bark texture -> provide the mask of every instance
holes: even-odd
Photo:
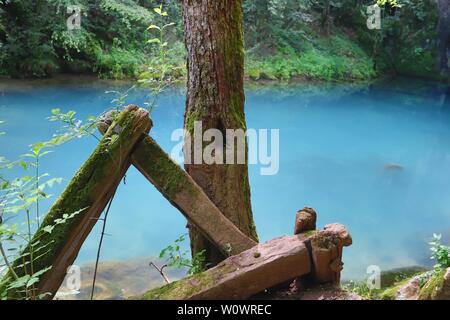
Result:
[[[30,247],[25,249],[20,257],[13,264],[13,268],[19,277],[32,274],[51,266],[50,270],[43,275],[35,285],[35,295],[50,293],[47,299],[52,298],[59,288],[66,275],[67,269],[74,262],[83,243],[105,208],[131,163],[130,155],[135,145],[152,128],[148,112],[135,106],[128,106],[125,110],[111,126],[91,156],[79,170],[47,214],[41,226],[31,241],[32,245],[39,242],[35,247],[44,247],[43,251],[36,252],[34,258],[30,260]],[[0,283],[0,289],[7,288],[14,280],[12,273],[7,273]],[[14,299],[22,297],[21,288],[8,291],[8,296]],[[66,217],[77,211],[81,211],[72,217]],[[60,224],[56,221],[65,221]]]
[[[185,29],[185,43],[188,55],[188,76],[185,121],[185,128],[192,134],[195,121],[202,121],[203,132],[212,128],[220,130],[225,138],[225,129],[246,129],[246,124],[244,110],[244,98],[243,77],[244,53],[241,0],[183,0],[183,13]],[[185,165],[186,170],[223,214],[237,226],[245,234],[257,242],[257,235],[252,215],[247,164],[194,164],[194,148],[185,148],[186,156],[190,156],[192,163]],[[194,254],[206,249],[206,261],[213,265],[224,259],[223,254],[193,226],[190,226],[191,249]],[[224,146],[232,142],[224,140]]]

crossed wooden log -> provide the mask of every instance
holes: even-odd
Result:
[[[51,208],[29,245],[44,248],[45,252],[33,257],[28,254],[30,247],[24,249],[22,256],[15,261],[12,266],[16,274],[8,272],[0,283],[0,289],[8,288],[15,279],[51,267],[34,285],[37,295],[48,293],[47,298],[53,298],[66,276],[67,268],[73,264],[82,245],[115,192],[131,163],[194,225],[229,258],[214,268],[195,276],[170,284],[161,291],[151,291],[143,296],[144,299],[193,299],[246,298],[272,286],[312,272],[320,282],[339,282],[341,266],[342,246],[351,244],[351,238],[343,226],[333,225],[322,231],[307,233],[314,228],[309,227],[298,235],[276,239],[259,245],[240,231],[233,223],[226,218],[188,174],[168,156],[152,138],[148,136],[152,123],[146,110],[130,104],[110,123],[98,127],[104,135],[98,146],[67,186],[65,190]],[[8,298],[20,298],[23,288],[12,288],[8,290]],[[319,261],[325,268],[318,268]]]

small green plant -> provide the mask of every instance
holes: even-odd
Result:
[[[53,136],[53,138],[46,144],[49,145],[56,146],[64,143],[76,138],[81,138],[84,136],[90,136],[94,138],[98,141],[101,139],[95,134],[96,126],[96,117],[90,115],[87,120],[83,122],[82,120],[76,118],[76,112],[72,110],[64,113],[58,108],[56,108],[51,110],[52,115],[46,119],[52,122],[61,122],[63,125],[62,129]]]
[[[40,159],[51,152],[48,149],[56,145],[56,140],[47,142],[39,142],[30,146],[30,151],[22,156],[19,160],[11,162],[0,156],[0,249],[2,265],[10,274],[14,280],[5,287],[2,286],[1,299],[6,299],[9,290],[13,290],[24,299],[41,299],[46,295],[38,295],[35,286],[41,276],[50,270],[50,266],[37,271],[33,262],[47,253],[47,245],[41,244],[39,238],[32,238],[40,224],[40,202],[51,197],[45,190],[51,187],[56,183],[62,183],[62,178],[50,178],[47,173],[40,174]],[[24,176],[8,179],[3,171],[17,167],[22,168],[25,172]],[[14,267],[11,262],[21,258],[25,261],[21,265]],[[9,223],[15,218],[22,223]],[[29,169],[33,169],[33,175],[28,175]],[[31,218],[34,211],[35,218]],[[20,268],[19,270],[13,268]]]
[[[435,260],[437,262],[434,266],[434,270],[438,272],[445,269],[450,267],[450,247],[441,244],[441,235],[433,234],[432,240],[429,243],[432,254],[431,259]]]
[[[141,74],[139,78],[138,83],[147,87],[150,91],[149,100],[145,104],[150,113],[156,106],[157,100],[161,93],[165,91],[165,90],[179,73],[178,70],[181,67],[176,63],[172,63],[168,57],[170,50],[168,41],[166,41],[165,36],[168,29],[176,24],[173,22],[169,22],[161,25],[152,24],[146,29],[149,31],[156,31],[157,35],[146,42],[154,47],[156,44],[156,56],[150,59],[146,71]],[[167,19],[168,13],[163,10],[163,6],[161,5],[153,9],[156,12],[161,20]]]
[[[357,282],[351,280],[346,283],[342,285],[342,289],[360,296],[366,299],[372,299],[377,291],[380,291],[376,289],[371,289],[367,283],[367,281],[363,281]]]
[[[112,94],[116,97],[111,100],[111,103],[115,106],[113,107],[117,110],[124,108],[127,102],[127,99],[131,91],[132,91],[137,87],[134,85],[129,88],[123,91],[115,90],[107,91],[104,93],[111,94]]]
[[[186,240],[187,233],[176,239],[173,244],[169,245],[161,251],[159,256],[161,259],[165,259],[168,267],[179,268],[188,268],[188,274],[191,275],[199,273],[204,271],[205,257],[205,252],[204,250],[195,254],[193,258],[189,258],[189,250],[185,250],[182,248],[183,244]]]
[[[375,2],[379,7],[383,7],[387,5],[388,5],[392,7],[399,7],[400,9],[401,5],[400,5],[397,0],[378,0]]]

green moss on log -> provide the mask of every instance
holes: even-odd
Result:
[[[228,274],[238,270],[238,266],[229,263],[227,264],[222,262],[217,267],[189,277],[149,291],[142,296],[141,300],[182,300],[189,299],[203,290],[213,286],[223,277]]]
[[[172,202],[177,193],[181,190],[189,190],[194,197],[196,192],[189,182],[187,174],[170,158],[168,154],[164,152],[152,138],[146,137],[136,150],[132,156],[134,164],[138,164],[145,169],[146,173],[150,174],[153,181],[163,194]]]
[[[434,273],[433,275],[422,288],[419,295],[419,300],[432,300],[442,289],[444,285],[444,278],[446,271],[447,270],[442,270]]]
[[[114,122],[93,153],[75,175],[64,191],[51,208],[40,227],[30,243],[40,243],[36,247],[46,246],[44,251],[36,254],[32,262],[34,273],[52,266],[76,228],[83,220],[86,214],[105,188],[105,181],[115,178],[120,182],[122,172],[128,168],[129,164],[125,164],[124,159],[119,159],[123,155],[124,145],[128,145],[130,151],[139,132],[132,131],[137,130],[144,133],[150,129],[150,122],[139,124],[140,128],[136,128],[135,118],[136,114],[132,112],[138,107],[131,107],[122,113],[116,122]],[[29,254],[13,262],[13,268],[19,277],[31,272],[22,267],[24,263],[31,267]],[[7,273],[0,286],[0,291],[4,290],[14,279],[11,273]],[[67,215],[83,210],[68,220]],[[26,247],[22,254],[30,253],[30,247]],[[65,220],[64,223],[56,224],[57,219]],[[48,228],[52,228],[51,233]]]

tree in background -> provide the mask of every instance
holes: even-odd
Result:
[[[440,71],[444,73],[449,70],[449,60],[448,56],[450,51],[450,0],[438,0],[439,19],[438,22],[438,39],[439,61],[439,67]]]
[[[209,129],[219,129],[226,138],[225,129],[246,129],[246,123],[244,111],[244,89],[243,85],[244,65],[243,18],[242,14],[241,0],[183,0],[183,14],[188,65],[187,93],[186,101],[185,122],[185,129],[192,135],[195,121],[202,121],[203,132]],[[248,168],[246,164],[185,164],[187,171],[222,212],[228,218],[244,233],[253,239],[258,240],[252,214],[248,173]],[[190,231],[191,247],[193,255],[205,250],[206,262],[213,266],[225,258],[220,251],[216,248],[193,227],[189,225]],[[191,148],[191,159],[194,159],[193,148]],[[224,145],[232,143],[232,141],[224,141]],[[246,144],[245,138],[241,143]],[[235,152],[236,146],[240,143],[235,143]]]

